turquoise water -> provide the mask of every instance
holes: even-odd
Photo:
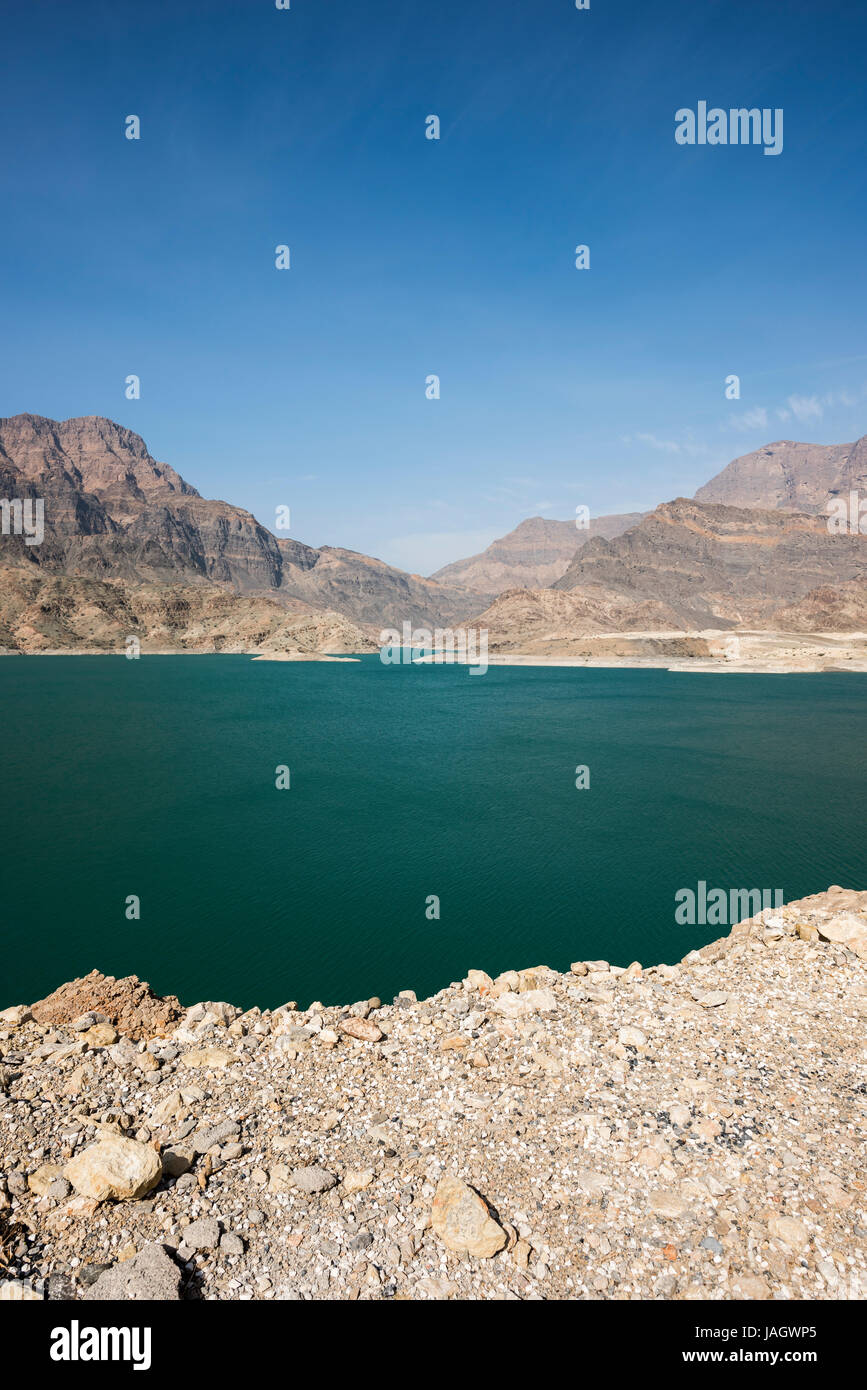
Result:
[[[94,967],[116,975],[133,972],[189,1003],[204,997],[272,1007],[286,1000],[344,1002],[410,987],[427,995],[476,966],[492,973],[542,962],[564,969],[575,958],[604,957],[615,963],[672,961],[723,931],[674,925],[675,892],[705,879],[710,886],[783,889],[786,900],[839,883],[867,888],[865,741],[861,735],[867,675],[744,676],[621,670],[495,668],[473,678],[463,668],[383,666],[376,656],[347,664],[268,663],[222,656],[6,658],[0,662],[4,741],[2,806],[4,810],[2,1005],[27,1001]],[[124,904],[132,893],[141,899],[141,920],[127,921]],[[590,789],[575,789],[576,765],[590,765]],[[291,789],[275,789],[275,768],[290,767]],[[439,895],[441,919],[427,920],[426,899]]]

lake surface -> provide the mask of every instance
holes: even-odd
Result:
[[[31,1001],[92,967],[116,975],[134,973],[189,1003],[208,998],[272,1007],[286,1001],[339,1003],[413,987],[421,998],[476,967],[490,971],[600,957],[618,964],[671,962],[728,929],[675,925],[675,892],[687,886],[782,888],[786,901],[837,884],[867,888],[867,745],[863,736],[867,676],[854,674],[768,676],[574,668],[496,668],[472,678],[464,668],[384,666],[376,656],[345,664],[270,663],[223,656],[5,658],[0,663],[4,741],[2,800],[4,811],[2,1006]],[[590,789],[575,789],[577,765],[590,766]],[[277,765],[290,767],[291,789],[275,788]],[[140,897],[140,921],[125,918],[127,896]],[[430,894],[440,897],[440,920],[425,916]]]

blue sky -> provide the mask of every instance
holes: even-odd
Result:
[[[864,63],[867,17],[852,1],[734,0],[670,4],[596,0],[582,12],[569,0],[295,0],[282,12],[269,0],[176,0],[135,4],[6,0],[0,54],[0,108],[5,194],[0,222],[0,414],[107,415],[130,427],[204,493],[244,505],[272,527],[277,505],[289,505],[296,538],[360,549],[422,574],[480,548],[527,516],[629,510],[692,491],[731,458],[779,437],[839,443],[867,432]],[[784,108],[784,152],[772,158],[756,147],[677,146],[674,112],[702,100],[721,107]],[[141,141],[124,139],[126,115],[141,117]],[[576,244],[591,246],[590,270],[574,269]],[[276,245],[291,246],[291,270],[274,268]],[[725,400],[725,377],[741,377],[741,400]],[[141,377],[141,400],[125,400],[124,379]],[[441,140],[424,139],[427,115],[440,116]],[[441,378],[440,400],[424,395],[430,373]]]

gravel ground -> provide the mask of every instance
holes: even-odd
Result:
[[[242,1012],[225,1002],[182,1007],[156,998],[139,981],[87,976],[40,1002],[0,1013],[0,1298],[348,1299],[858,1299],[867,1296],[864,1025],[867,964],[867,894],[835,888],[744,923],[676,966],[610,968],[606,962],[577,962],[565,976],[543,966],[491,978],[476,970],[427,1001],[406,992],[391,1003]]]

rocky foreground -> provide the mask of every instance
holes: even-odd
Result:
[[[386,1006],[374,998],[345,1008],[241,1010],[222,1002],[185,1008],[136,981],[91,974],[39,1002],[0,1013],[0,1297],[214,1299],[859,1299],[867,1294],[864,1027],[867,966],[867,894],[834,888],[749,921],[675,966],[614,968],[602,961],[576,962],[565,976],[543,966],[491,978],[477,969],[427,1001],[406,992]]]

